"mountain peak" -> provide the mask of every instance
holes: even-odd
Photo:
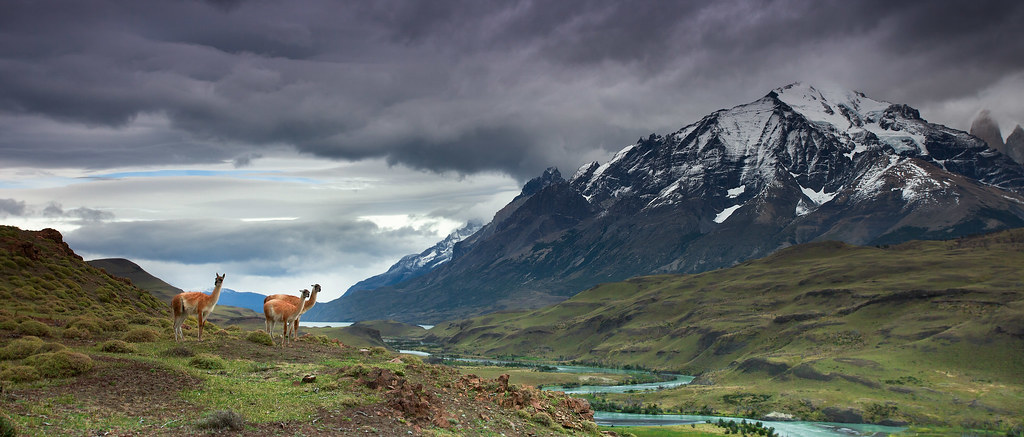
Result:
[[[881,118],[881,114],[892,106],[890,102],[879,101],[868,98],[864,93],[836,87],[818,87],[798,82],[774,90],[768,96],[775,95],[777,99],[785,103],[812,122],[822,122],[831,124],[842,130],[862,126],[865,119],[871,118],[876,119]]]
[[[998,124],[992,116],[989,110],[983,108],[972,123],[969,133],[981,139],[987,143],[990,148],[997,150],[1005,154],[1006,151],[1001,132]]]
[[[527,182],[524,186],[521,195],[526,196],[530,196],[538,192],[545,187],[560,183],[565,182],[559,171],[556,167],[548,167],[542,175]]]
[[[1005,143],[1006,153],[1009,157],[1018,163],[1024,164],[1024,129],[1018,124],[1007,138]]]

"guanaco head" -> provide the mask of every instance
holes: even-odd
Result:
[[[314,284],[312,285],[313,289],[312,294],[315,295],[321,291],[321,286],[318,284]]]
[[[220,285],[221,285],[224,280],[224,279],[226,276],[226,274],[223,275],[214,273],[216,277],[215,282],[215,286]]]
[[[303,289],[302,292],[302,299],[307,299],[310,295],[310,291],[307,289]]]

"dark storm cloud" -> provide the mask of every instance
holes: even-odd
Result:
[[[358,266],[422,249],[409,247],[410,236],[426,233],[409,228],[383,230],[368,221],[329,222],[292,222],[282,221],[260,222],[178,220],[110,223],[93,223],[66,234],[65,238],[75,249],[84,252],[139,260],[162,261],[192,265],[212,263],[232,263],[251,270],[247,273],[275,276],[286,274],[286,269],[301,270],[313,268],[336,269],[346,266]]]
[[[0,199],[0,217],[17,216],[21,216],[25,214],[25,202],[7,198],[9,199]]]
[[[719,1],[697,2],[631,1],[308,1],[292,2],[250,1],[180,2],[124,1],[6,2],[0,18],[0,126],[0,150],[15,163],[41,166],[155,164],[232,160],[244,166],[247,148],[292,146],[303,152],[338,159],[386,158],[390,162],[416,168],[467,173],[496,169],[526,179],[550,165],[560,165],[568,173],[591,156],[617,149],[643,135],[679,128],[714,110],[749,101],[794,80],[837,81],[869,93],[872,97],[916,104],[934,104],[971,95],[1001,79],[1024,72],[1024,3],[1016,1]],[[29,129],[34,125],[58,126],[64,129]]]
[[[115,218],[114,214],[109,212],[85,207],[76,208],[69,210],[65,210],[60,203],[55,202],[51,202],[42,210],[42,216],[50,218],[68,218],[77,219],[82,222],[99,222],[107,220],[111,220]]]

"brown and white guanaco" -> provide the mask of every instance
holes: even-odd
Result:
[[[278,322],[283,322],[284,326],[282,346],[287,345],[289,336],[289,326],[296,321],[305,302],[310,295],[309,290],[302,290],[301,298],[297,306],[282,299],[270,300],[265,302],[264,309],[266,326],[268,334],[273,338],[273,330]]]
[[[185,292],[175,295],[172,299],[171,304],[173,316],[173,323],[175,338],[176,341],[184,340],[181,327],[185,319],[191,314],[196,314],[198,319],[198,340],[201,341],[204,324],[216,305],[219,297],[224,279],[226,275],[215,274],[215,287],[210,295],[200,292]]]
[[[318,293],[322,290],[320,284],[312,284],[313,289],[308,300],[306,300],[299,312],[299,316],[306,312],[315,305]],[[264,301],[264,304],[272,300],[284,300],[298,307],[300,302],[300,297],[286,294],[274,294],[266,297]],[[297,338],[297,334],[300,320],[296,317],[291,331],[293,339]]]

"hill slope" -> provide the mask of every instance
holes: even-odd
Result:
[[[263,323],[262,309],[264,296],[257,293],[239,292],[224,287],[218,302],[217,308],[211,315],[211,321],[219,324],[223,323],[242,324],[246,326],[257,326]],[[132,261],[120,258],[110,258],[86,261],[89,265],[101,269],[111,275],[127,279],[137,286],[149,292],[161,301],[169,305],[173,296],[184,291],[154,276]]]
[[[35,232],[0,225],[0,295],[6,302],[0,313],[0,429],[4,435],[60,436],[73,435],[196,435],[200,434],[332,436],[357,435],[405,436],[414,434],[449,435],[593,435],[592,411],[586,402],[497,380],[463,377],[453,368],[422,363],[419,358],[392,354],[382,347],[359,349],[322,336],[305,336],[289,347],[274,346],[262,330],[247,332],[237,326],[208,326],[202,343],[191,336],[179,343],[173,341],[167,305],[123,278],[117,278],[87,264],[64,243],[59,232],[51,229]]]
[[[54,318],[68,317],[94,312],[98,314],[117,312],[121,314],[135,313],[151,316],[165,314],[169,307],[146,291],[137,287],[127,280],[107,274],[89,265],[70,249],[58,231],[50,229],[34,232],[7,226],[0,226],[0,298],[11,303],[3,308],[10,313],[31,313],[44,314]]]
[[[1024,226],[1024,168],[967,133],[927,122],[910,106],[874,100],[854,91],[822,90],[800,83],[774,90],[754,102],[715,112],[673,133],[648,137],[619,151],[608,163],[584,165],[567,182],[549,171],[526,189],[478,233],[455,246],[455,258],[428,274],[390,287],[347,293],[336,302],[337,316],[346,320],[391,319],[415,323],[429,323],[493,311],[548,305],[596,284],[652,273],[703,272],[770,254],[782,247],[814,241],[839,240],[854,244],[888,244],[917,239],[941,239]]]
[[[794,246],[762,259],[734,267],[700,274],[651,276],[597,286],[554,306],[532,311],[493,314],[435,326],[429,334],[446,342],[452,351],[490,355],[513,354],[621,365],[635,365],[702,375],[697,381],[712,385],[693,392],[668,394],[656,399],[679,406],[689,402],[733,409],[722,397],[740,392],[765,394],[767,399],[751,408],[787,410],[812,419],[826,407],[852,407],[864,415],[871,403],[899,405],[898,418],[915,422],[954,423],[982,418],[1008,418],[1024,416],[1024,270],[1024,228],[984,236],[947,241],[913,242],[891,247],[858,247],[832,241]],[[801,408],[799,399],[806,399],[818,409]]]

